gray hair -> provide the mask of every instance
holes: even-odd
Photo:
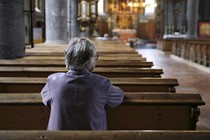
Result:
[[[71,39],[68,46],[65,50],[64,52],[65,58],[65,64],[67,69],[72,69],[80,70],[84,68],[87,64],[92,62],[92,60],[90,60],[94,57],[94,53],[96,52],[94,45],[94,43],[87,38],[83,37],[81,38],[75,38]]]

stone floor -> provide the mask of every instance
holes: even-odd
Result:
[[[164,73],[161,77],[173,78],[177,78],[180,85],[176,88],[178,93],[179,92],[196,92],[200,94],[201,94],[202,98],[206,104],[206,105],[200,107],[201,111],[201,116],[200,114],[199,120],[197,124],[197,130],[210,130],[210,69],[201,70],[199,67],[194,66],[187,64],[186,65],[186,61],[180,61],[180,59],[174,59],[177,57],[174,57],[168,54],[162,52],[156,49],[137,49],[138,52],[143,55],[142,56],[147,58],[147,61],[151,61],[154,63],[154,67],[163,69]]]

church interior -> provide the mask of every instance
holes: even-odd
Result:
[[[0,118],[0,139],[14,140],[31,139],[38,139],[42,140],[49,139],[77,139],[106,140],[110,139],[117,140],[137,139],[148,140],[178,139],[183,140],[205,140],[210,139],[210,21],[210,0],[8,0],[0,0]],[[99,56],[94,73],[108,77],[113,84],[123,89],[125,96],[122,104],[114,109],[107,109],[107,117],[108,131],[56,131],[50,132],[46,130],[49,117],[50,109],[42,104],[40,93],[48,76],[53,73],[66,71],[63,54],[70,40],[76,37],[86,37],[93,41]]]

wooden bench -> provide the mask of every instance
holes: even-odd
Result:
[[[57,140],[107,140],[131,140],[129,139],[136,140],[178,140],[176,139],[183,140],[208,140],[210,136],[210,131],[206,130],[192,131],[194,130],[188,131],[174,131],[154,130],[148,130],[118,131],[69,131],[71,130],[65,131],[48,131],[44,130],[36,131],[30,131],[24,130],[20,131],[15,130],[11,131],[0,131],[0,137],[5,140]]]
[[[158,92],[160,93],[152,92],[125,92],[125,97],[123,103],[118,107],[112,109],[108,108],[107,115],[108,125],[110,130],[185,130],[196,129],[196,123],[200,114],[200,111],[198,107],[205,104],[199,94],[187,93],[176,93]],[[30,130],[35,130],[46,129],[49,117],[50,108],[43,105],[41,101],[41,97],[39,93],[30,93],[16,94],[2,93],[0,96],[0,113],[1,111],[0,120],[0,130],[21,130],[25,129]]]
[[[137,61],[135,60],[142,61],[146,61],[146,58],[138,56],[136,57],[134,56],[132,57],[124,55],[125,56],[119,55],[121,56],[117,55],[111,57],[110,55],[106,56],[108,55],[100,55],[99,53],[99,56],[98,61],[105,60],[112,60],[119,61],[124,60],[122,61],[126,60],[130,60],[133,61],[133,60]],[[29,60],[33,61],[36,60],[59,60],[64,61],[64,56],[26,56],[22,58],[18,58],[18,59]]]
[[[160,92],[175,92],[175,87],[179,85],[177,79],[169,78],[110,78],[110,79],[114,85],[118,86],[123,90],[126,92],[134,92],[138,91],[145,92],[153,92],[151,91]],[[10,93],[11,91],[12,93],[17,92],[21,93],[24,92],[32,92],[32,93],[36,92],[40,92],[46,82],[46,78],[24,77],[0,77],[0,93],[6,92]]]
[[[99,52],[100,56],[115,57],[115,56],[120,57],[120,56],[125,57],[123,56],[132,57],[142,57],[142,55],[137,53],[107,53]],[[57,56],[61,57],[59,56],[64,56],[64,53],[60,52],[59,52],[55,53],[57,52],[49,53],[44,53],[34,52],[36,51],[32,52],[26,51],[26,56]]]
[[[57,60],[52,61],[50,60],[27,60],[18,59],[14,60],[0,60],[0,66],[33,66],[50,67],[50,66],[57,67],[65,67],[64,62],[65,61]],[[136,67],[140,68],[141,67],[146,68],[150,68],[154,65],[152,64],[154,63],[146,61],[132,60],[123,60],[125,61],[118,60],[120,61],[112,60],[100,60],[102,61],[97,61],[96,67]]]
[[[161,77],[161,74],[163,74],[163,70],[162,69],[154,68],[131,68],[127,67],[122,68],[118,67],[114,68],[106,67],[96,67],[93,72],[94,73],[105,76],[106,77],[112,78],[117,77],[123,77],[121,78],[128,77]],[[66,68],[54,67],[29,67],[31,66],[25,67],[18,67],[0,66],[0,77],[46,77],[53,73],[58,72],[67,72],[67,70]]]
[[[51,47],[46,47],[44,48],[37,49],[37,48],[30,49],[26,49],[26,54],[34,56],[35,55],[44,56],[42,55],[48,56],[55,55],[59,56],[63,56],[65,54],[63,53],[64,49],[60,47],[55,48],[57,47],[54,48],[54,49]],[[115,49],[111,48],[96,48],[97,52],[104,54],[116,54],[114,55],[121,54],[125,54],[123,55],[130,54],[136,54],[138,53],[133,50],[127,49],[123,49],[120,47],[116,47]]]
[[[139,58],[144,57],[140,54],[136,54],[138,53],[133,54],[127,53],[129,54],[125,54],[117,53],[119,54],[109,53],[111,54],[105,53],[106,54],[102,53],[99,53],[99,56],[102,57],[124,57],[133,58],[137,58],[141,57]],[[48,56],[54,57],[63,57],[64,55],[64,54],[60,56],[58,55],[52,55],[54,54],[47,56],[48,55],[41,55],[37,54],[35,55],[31,55],[26,53],[26,56],[24,57],[31,57],[35,56],[44,57],[50,57]]]
[[[34,48],[32,48],[28,46],[26,46],[26,56],[64,56],[64,50],[67,46],[67,44],[61,45],[63,44],[35,44]],[[107,56],[114,57],[116,56],[121,57],[119,56],[125,57],[123,56],[132,57],[141,57],[141,54],[139,54],[133,50],[132,50],[127,46],[123,45],[119,46],[117,44],[113,44],[113,46],[111,47],[111,51],[104,51],[105,49],[108,50],[110,49],[110,47],[101,47],[100,45],[96,45],[96,50],[97,48],[98,53],[100,53],[100,56]],[[121,53],[117,53],[115,50],[119,51],[121,48],[121,52],[122,52],[124,48],[126,49],[130,49],[128,50],[133,52],[131,53],[124,53],[126,52]],[[53,52],[51,51],[51,53],[38,53],[41,51],[47,52],[48,50],[53,50]],[[105,45],[107,44],[103,44],[103,46]],[[101,49],[103,48],[103,50]],[[124,47],[121,47],[122,46]],[[114,52],[111,52],[112,51]]]
[[[208,140],[210,136],[210,131],[208,130],[202,130],[196,131],[192,130],[184,131],[174,131],[154,130],[146,130],[120,131],[72,131],[68,130],[64,131],[48,131],[44,130],[34,131],[36,130],[30,131],[24,130],[20,131],[15,130],[11,131],[0,131],[0,137],[4,140],[131,140],[129,139],[136,140],[178,140],[176,139],[183,140]]]
[[[121,55],[126,56],[130,55],[134,56],[139,56],[139,54],[133,50],[133,49],[128,46],[123,43],[125,42],[119,41],[101,41],[95,40],[93,39],[95,43],[96,50],[103,55],[111,55],[109,54],[116,56]],[[35,44],[34,48],[31,48],[26,46],[26,55],[39,56],[63,56],[64,49],[69,45],[67,44]]]

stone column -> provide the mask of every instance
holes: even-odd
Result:
[[[18,57],[23,57],[25,54],[25,45],[24,40],[25,42],[24,27],[24,0],[0,0],[0,59],[14,59]]]
[[[71,0],[71,38],[78,37],[80,36],[80,33],[79,24],[77,20],[78,8],[78,1],[80,0]]]
[[[71,0],[67,0],[67,28],[68,32],[67,30],[68,37],[68,40],[72,39],[71,38]]]
[[[167,7],[168,5],[167,12],[167,21],[168,25],[173,26],[174,26],[174,9],[173,2],[172,1],[168,1],[167,5],[168,3]]]
[[[197,35],[197,29],[198,17],[199,1],[200,0],[187,0],[187,23],[188,21],[187,28],[187,32],[186,37],[189,38],[195,38],[199,37]]]
[[[210,1],[208,0],[203,1],[205,2],[204,7],[205,8],[201,10],[204,10],[203,14],[204,12],[204,19],[202,20],[209,21],[210,19],[210,8],[209,10]]]
[[[47,0],[45,1],[46,13],[46,42],[44,43],[54,44],[58,44],[67,43],[67,31],[68,33],[67,26],[67,0]]]
[[[185,15],[186,11],[186,2],[187,1],[184,0],[180,1],[179,5],[180,3],[179,7],[178,16],[178,21],[177,25],[179,30],[183,33],[183,29],[187,27],[185,27],[186,25],[186,13]]]
[[[164,30],[165,34],[172,34],[173,30],[172,32],[173,29],[171,28],[174,28],[174,12],[173,1],[171,0],[169,1],[163,1],[164,5],[164,15],[165,13],[164,19],[165,25]]]

